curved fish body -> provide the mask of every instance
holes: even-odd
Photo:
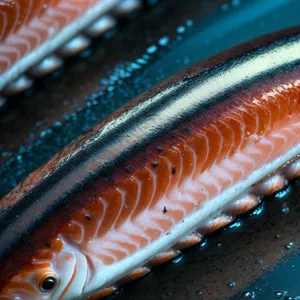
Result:
[[[204,235],[228,224],[238,215],[250,210],[260,203],[260,196],[269,195],[284,187],[287,182],[300,175],[300,47],[299,27],[289,32],[282,32],[236,48],[177,74],[148,91],[98,124],[55,156],[2,199],[0,203],[0,284],[1,288],[0,299],[95,299],[115,291],[120,284],[146,274],[155,265],[176,257],[183,248],[199,243]]]
[[[0,91],[4,94],[13,94],[29,87],[31,83],[30,75],[33,78],[39,76],[44,75],[60,67],[62,63],[62,58],[73,55],[86,48],[90,42],[88,38],[102,35],[107,30],[111,29],[115,23],[115,19],[107,15],[112,9],[119,13],[136,8],[129,5],[122,7],[129,1],[111,0],[23,0],[14,1],[10,0],[0,1]],[[26,71],[30,76],[24,77]]]

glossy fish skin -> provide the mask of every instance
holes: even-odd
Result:
[[[0,90],[7,84],[29,68],[43,59],[72,38],[95,20],[99,19],[102,14],[105,13],[118,3],[118,0],[88,0],[84,1],[80,0],[71,1],[65,0],[21,0],[15,1],[9,0],[0,2]]]
[[[19,275],[31,288],[24,287],[23,298],[34,299],[39,294],[35,281],[40,273],[55,272],[60,281],[53,297],[64,294],[64,299],[70,299],[91,293],[116,281],[179,241],[199,227],[209,229],[206,222],[226,211],[228,205],[248,194],[254,184],[299,155],[300,69],[300,36],[282,33],[289,36],[241,56],[237,55],[238,51],[228,52],[225,62],[223,55],[204,65],[198,65],[158,86],[93,128],[25,181],[1,201],[1,277],[4,288],[0,299],[8,299],[19,292],[15,286],[19,277],[7,278],[6,274],[19,271]],[[11,250],[26,236],[26,229],[31,235],[32,245],[23,245],[20,252]],[[33,269],[31,257],[33,250],[36,263],[47,259],[52,264]],[[213,225],[215,229],[231,218],[222,217]],[[71,270],[75,266],[86,273],[71,272],[63,275],[62,270]],[[68,261],[71,269],[61,267],[61,261]],[[46,299],[53,294],[43,294]],[[62,259],[67,255],[71,260]],[[236,56],[230,59],[233,52]],[[29,262],[31,266],[24,266]]]

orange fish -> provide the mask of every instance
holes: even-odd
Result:
[[[0,88],[1,94],[8,95],[13,95],[29,88],[33,84],[32,79],[45,75],[58,69],[63,64],[63,58],[77,54],[87,48],[90,44],[90,38],[95,38],[100,36],[117,25],[117,17],[136,9],[141,5],[140,0],[71,0],[6,0],[0,2]]]
[[[300,36],[298,27],[292,31],[279,33],[239,47],[194,66],[172,77],[146,92],[98,124],[57,154],[47,163],[31,175],[0,201],[0,299],[89,299],[106,295],[113,292],[123,283],[146,274],[152,266],[171,259],[180,254],[182,249],[200,242],[203,236],[232,222],[236,216],[252,209],[260,202],[260,197],[274,193],[300,174]]]

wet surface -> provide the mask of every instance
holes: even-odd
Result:
[[[186,0],[183,6],[181,0],[158,1],[155,6],[149,5],[140,13],[120,22],[118,29],[105,38],[95,41],[90,49],[80,56],[68,61],[63,70],[38,81],[34,88],[24,95],[11,99],[10,106],[0,115],[0,149],[2,153],[0,172],[0,194],[3,195],[31,172],[78,135],[117,108],[160,80],[189,65],[233,46],[269,32],[299,24],[300,1],[296,0],[253,0],[213,1]],[[222,299],[230,297],[234,299],[283,299],[300,295],[299,269],[300,267],[299,256],[300,234],[299,213],[300,183],[295,182],[285,194],[267,199],[263,207],[250,215],[243,217],[230,228],[218,232],[210,236],[206,243],[187,250],[181,259],[157,268],[148,276],[138,281],[125,286],[122,291],[109,298],[114,300],[141,299],[147,300],[166,299]]]

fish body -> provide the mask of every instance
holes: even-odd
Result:
[[[239,47],[194,66],[168,79],[140,96],[92,128],[52,158],[49,162],[33,173],[0,201],[0,275],[1,299],[86,299],[103,296],[113,292],[122,284],[148,273],[153,266],[178,256],[182,249],[200,242],[203,236],[232,222],[236,216],[250,210],[260,203],[260,197],[274,193],[300,174],[300,41],[299,28],[286,32],[282,32]]]
[[[109,0],[23,0],[13,1],[0,1],[0,89],[3,94],[11,95],[24,89],[30,85],[30,77],[35,78],[46,74],[55,70],[60,67],[62,63],[61,58],[73,55],[86,48],[90,42],[88,38],[90,36],[97,37],[107,30],[114,26],[115,20],[107,15],[110,11],[118,5],[129,1]],[[30,76],[22,76],[28,71]]]

